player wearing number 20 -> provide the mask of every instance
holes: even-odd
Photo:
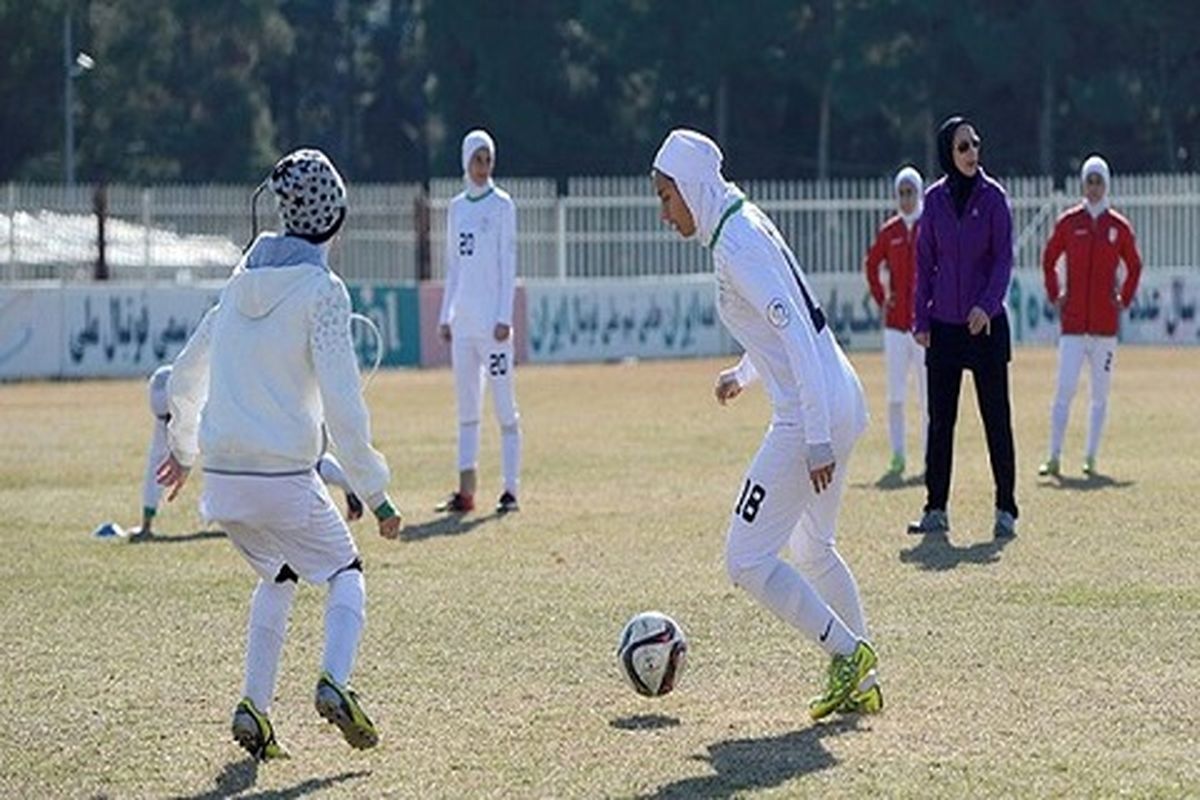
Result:
[[[438,510],[465,514],[474,508],[484,381],[491,385],[495,413],[500,426],[504,487],[496,509],[500,514],[517,510],[521,440],[514,382],[513,312],[516,270],[516,208],[510,196],[494,184],[492,177],[496,148],[491,136],[484,130],[473,130],[464,137],[462,150],[465,190],[451,201],[448,212],[446,247],[446,284],[439,320],[441,337],[450,341],[457,399],[459,427],[459,488]]]
[[[791,251],[773,222],[722,175],[723,156],[717,144],[703,134],[683,129],[672,131],[656,154],[652,172],[664,219],[686,238],[696,238],[713,253],[721,320],[746,351],[740,364],[720,375],[715,393],[722,404],[760,376],[773,402],[771,426],[739,489],[727,534],[726,565],[732,581],[831,655],[826,692],[810,701],[809,714],[816,720],[833,712],[878,711],[883,703],[873,672],[877,657],[867,639],[865,617],[855,579],[835,548],[835,526],[846,479],[848,456],[868,423],[862,385],[835,339]],[[790,540],[796,567],[779,558],[779,550]]]

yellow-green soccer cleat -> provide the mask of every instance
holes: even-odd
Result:
[[[849,697],[877,664],[877,658],[873,649],[867,642],[860,640],[851,654],[844,656],[836,656],[832,659],[828,672],[828,685],[824,694],[809,701],[809,716],[814,720],[822,719],[839,708]]]
[[[353,748],[362,750],[372,748],[378,744],[379,738],[377,729],[361,707],[356,692],[338,685],[328,672],[322,672],[316,687],[315,706],[321,717],[338,727],[346,740]]]
[[[882,712],[884,705],[881,688],[877,682],[864,691],[855,691],[838,707],[837,711],[842,714],[876,714]]]
[[[1092,456],[1088,456],[1085,460],[1082,469],[1083,474],[1089,477],[1093,477],[1097,475],[1096,459]]]
[[[884,477],[893,478],[900,478],[903,474],[906,466],[904,456],[898,453],[894,453]]]
[[[265,761],[290,757],[286,750],[278,744],[270,719],[258,710],[250,699],[244,698],[237,704],[231,726],[233,738],[254,758],[259,761]]]
[[[1038,473],[1041,477],[1051,476],[1058,477],[1061,471],[1059,459],[1056,457],[1050,457],[1039,466]]]

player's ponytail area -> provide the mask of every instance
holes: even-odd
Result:
[[[883,714],[809,722],[806,700],[824,685],[827,658],[727,581],[723,534],[769,413],[759,387],[722,409],[711,396],[716,373],[734,360],[522,368],[519,377],[525,450],[521,514],[495,518],[488,508],[449,522],[431,511],[455,466],[456,421],[450,371],[381,372],[367,388],[376,444],[390,459],[408,527],[402,542],[382,541],[364,521],[354,525],[368,580],[367,622],[355,678],[381,734],[378,749],[356,753],[312,709],[324,590],[300,586],[272,717],[293,758],[255,767],[228,738],[229,711],[238,700],[251,572],[227,543],[202,528],[195,511],[201,476],[157,516],[153,540],[99,543],[87,535],[98,522],[136,512],[147,436],[144,381],[0,384],[0,572],[0,708],[0,796],[218,797],[278,792],[283,796],[512,797],[945,796],[1188,796],[1200,785],[1196,722],[1200,717],[1200,547],[1195,506],[1200,479],[1200,363],[1194,351],[1127,347],[1114,383],[1098,479],[1078,472],[1086,415],[1077,396],[1060,479],[1036,477],[1045,450],[1057,355],[1051,349],[1018,349],[1012,366],[1021,535],[1001,550],[992,540],[992,484],[972,390],[962,392],[948,539],[921,539],[904,532],[925,498],[921,485],[876,486],[889,458],[882,356],[852,353],[870,400],[873,423],[852,457],[837,546],[854,569],[867,609],[887,700]],[[687,669],[664,698],[641,697],[621,677],[615,655],[623,623],[646,608],[667,612],[688,631]],[[498,493],[498,431],[483,427],[480,495]]]

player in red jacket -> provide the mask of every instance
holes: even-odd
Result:
[[[1039,475],[1059,475],[1061,450],[1070,407],[1085,358],[1090,368],[1091,414],[1083,472],[1088,476],[1095,474],[1098,444],[1106,416],[1121,308],[1128,308],[1135,294],[1142,267],[1130,221],[1109,207],[1110,170],[1104,159],[1095,154],[1084,162],[1081,172],[1085,200],[1061,214],[1044,252],[1043,267],[1047,297],[1059,308],[1061,319],[1058,384],[1051,412],[1050,458],[1039,467]],[[1065,254],[1065,288],[1060,285],[1058,263]],[[1118,262],[1125,263],[1124,279],[1118,282]]]
[[[898,478],[905,470],[905,403],[909,370],[915,375],[921,418],[921,453],[923,458],[928,421],[926,395],[925,352],[910,335],[914,311],[915,257],[918,228],[922,211],[923,181],[918,171],[910,166],[899,170],[894,181],[898,211],[884,223],[865,258],[864,268],[872,296],[886,316],[883,337],[887,376],[888,417],[892,459],[885,477]],[[886,262],[887,268],[886,286],[880,275],[880,268]]]

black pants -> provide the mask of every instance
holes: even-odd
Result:
[[[987,445],[995,486],[995,507],[1017,516],[1018,512],[1014,494],[1015,478],[1015,451],[1011,420],[1008,364],[1011,359],[1010,331],[1006,314],[1003,310],[991,320],[990,331],[973,337],[966,326],[932,321],[930,344],[926,354],[929,424],[926,466],[927,510],[947,510],[952,470],[954,429],[956,424],[963,369],[972,371],[980,415],[985,429]]]

